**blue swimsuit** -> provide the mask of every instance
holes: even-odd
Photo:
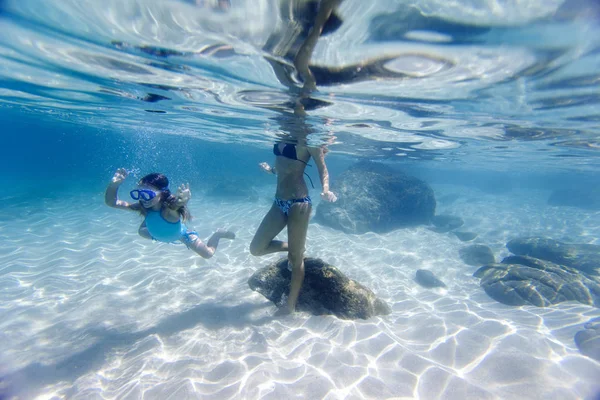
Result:
[[[188,231],[186,225],[181,222],[181,219],[173,223],[168,221],[163,218],[160,211],[148,210],[148,213],[145,218],[146,227],[152,238],[153,239],[161,242],[170,243],[177,242],[182,239],[187,246],[188,246],[197,239],[196,237],[193,241],[189,236],[191,234],[197,235],[197,232],[193,231]]]
[[[148,213],[145,218],[145,221],[148,231],[154,240],[168,243],[178,241],[187,230],[185,225],[179,220],[173,223],[168,221],[163,218],[160,211],[148,210]]]

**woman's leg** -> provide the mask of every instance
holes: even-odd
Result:
[[[283,229],[287,222],[286,217],[276,204],[274,203],[269,211],[263,219],[250,245],[250,253],[255,256],[261,256],[266,254],[288,250],[288,244],[285,242],[277,240],[273,240]]]
[[[207,244],[204,244],[199,238],[195,232],[191,231],[187,231],[185,235],[180,240],[192,250],[204,258],[207,259],[211,258],[216,252],[220,239],[224,238],[229,239],[235,239],[235,233],[223,229],[218,229],[208,240]]]
[[[291,265],[292,269],[292,276],[287,306],[287,312],[294,313],[298,298],[304,279],[304,255],[307,231],[312,207],[311,203],[307,202],[302,203],[295,203],[290,209],[288,216],[288,261]]]

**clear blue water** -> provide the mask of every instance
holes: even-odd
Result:
[[[28,398],[268,398],[315,397],[342,398],[517,398],[589,398],[599,391],[599,362],[579,354],[572,335],[589,319],[598,315],[597,308],[570,303],[546,309],[502,307],[484,295],[456,255],[462,245],[420,229],[389,235],[345,235],[311,223],[307,252],[348,266],[344,271],[375,290],[393,306],[394,315],[361,325],[302,315],[283,322],[258,322],[268,306],[245,283],[253,271],[273,260],[251,258],[247,248],[274,191],[274,183],[256,164],[272,158],[270,147],[279,133],[294,129],[298,121],[289,115],[289,101],[302,87],[290,58],[275,52],[272,42],[284,43],[286,25],[279,16],[285,2],[232,0],[229,8],[220,9],[211,2],[131,0],[6,0],[0,1],[0,122],[3,148],[0,171],[4,186],[0,216],[0,263],[2,339],[0,370],[12,392]],[[506,255],[505,241],[520,235],[541,235],[575,243],[600,244],[600,215],[596,209],[548,206],[547,199],[554,189],[587,190],[600,184],[600,5],[592,0],[400,1],[344,1],[337,12],[342,22],[338,29],[319,39],[311,63],[318,87],[307,102],[305,128],[314,144],[329,143],[328,164],[332,181],[357,160],[379,161],[427,181],[441,199],[445,194],[462,196],[458,203],[438,203],[438,210],[461,215],[499,256]],[[204,234],[223,224],[238,229],[238,239],[206,265],[177,247],[147,243],[137,237],[136,219],[103,206],[104,187],[119,166],[134,170],[137,177],[157,169],[177,183],[189,182],[194,194],[193,211]],[[460,310],[478,308],[473,313],[511,327],[491,337],[488,352],[473,350],[478,338],[457,339],[461,330],[478,332],[471,323],[444,314],[430,324],[446,332],[428,340],[428,321],[418,319],[430,309],[445,313],[444,298]],[[452,283],[456,291],[435,295],[414,289],[413,270],[428,267]],[[247,200],[207,195],[222,180],[257,196]],[[528,384],[495,364],[528,365]],[[455,340],[452,360],[436,358],[435,347]],[[327,357],[342,347],[351,352],[336,359],[347,367],[339,369]],[[446,387],[426,374],[439,367]],[[558,376],[561,383],[552,386],[542,376]],[[260,346],[290,350],[276,355]],[[377,264],[372,271],[363,271],[366,263]]]

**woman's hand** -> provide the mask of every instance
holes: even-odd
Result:
[[[120,184],[125,180],[128,175],[128,171],[124,168],[119,168],[115,173],[112,179],[112,183],[119,184]]]
[[[182,184],[178,189],[176,194],[177,202],[178,205],[181,206],[185,205],[191,198],[191,192],[189,186],[189,184]]]
[[[261,162],[263,163],[259,163],[259,165],[265,172],[273,174],[275,173],[272,167],[266,162]]]
[[[324,201],[331,202],[335,202],[337,201],[337,197],[333,192],[329,191],[325,192],[323,192],[321,193],[321,197]]]

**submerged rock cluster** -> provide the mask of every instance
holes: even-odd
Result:
[[[501,303],[514,306],[530,305],[544,307],[566,301],[574,301],[600,308],[600,246],[585,244],[568,244],[544,237],[515,238],[507,243],[507,247],[514,255],[506,257],[499,263],[491,263],[480,268],[474,273],[475,277],[481,278],[480,285],[490,297]],[[581,353],[600,362],[600,319],[596,318],[585,324],[583,329],[575,335],[574,340]]]
[[[600,246],[588,245],[567,244],[547,238],[540,237],[516,238],[508,242],[506,247],[515,255],[504,258],[500,263],[489,263],[481,267],[474,273],[475,277],[481,278],[480,285],[491,298],[508,305],[522,305],[529,304],[542,307],[571,300],[590,305],[600,307]]]
[[[575,269],[555,264],[551,262],[526,256],[508,256],[498,264],[490,264],[480,268],[474,273],[475,277],[481,278],[480,284],[487,294],[494,299],[504,304],[518,306],[528,304],[542,307],[570,300],[577,301],[581,303],[600,307],[600,286],[595,282]]]

